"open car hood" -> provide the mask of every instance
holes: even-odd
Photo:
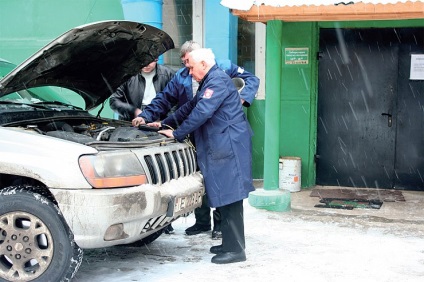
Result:
[[[169,35],[160,29],[141,23],[126,21],[103,21],[84,25],[74,28],[63,34],[44,47],[17,67],[0,81],[0,97],[6,94],[33,87],[44,86],[55,86],[68,88],[80,94],[85,101],[87,111],[102,103],[114,92],[116,88],[160,55],[174,47],[173,41]]]

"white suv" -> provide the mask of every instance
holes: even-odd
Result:
[[[107,21],[80,26],[63,34],[6,75],[0,81],[0,280],[13,281],[68,281],[73,277],[82,261],[82,249],[106,247],[123,244],[146,245],[160,236],[164,228],[179,217],[187,215],[200,205],[204,191],[202,174],[198,173],[194,149],[186,144],[167,138],[148,128],[134,128],[127,122],[96,117],[86,111],[105,102],[113,90],[149,62],[174,46],[172,39],[163,31],[147,25],[125,21]],[[81,95],[86,104],[86,110],[67,104],[50,86],[70,89]],[[10,68],[10,64],[0,59],[0,70]]]

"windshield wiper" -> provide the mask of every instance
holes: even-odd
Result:
[[[70,107],[73,109],[83,110],[82,108],[69,104],[58,101],[40,101],[42,102],[37,102],[33,104],[40,105],[58,105]]]
[[[47,110],[50,109],[50,108],[43,105],[39,105],[26,103],[10,101],[4,100],[6,101],[0,101],[0,104],[8,104],[15,105],[26,106],[34,108]]]

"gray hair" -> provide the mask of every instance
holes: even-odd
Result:
[[[192,50],[194,51],[190,52],[190,57],[191,57],[193,61],[197,62],[204,61],[206,62],[208,66],[213,66],[215,63],[215,56],[211,49],[209,48],[199,48],[201,49]]]
[[[186,41],[181,47],[180,52],[180,58],[184,57],[186,54],[194,50],[199,49],[201,48],[200,44],[192,40],[188,40],[190,41]]]

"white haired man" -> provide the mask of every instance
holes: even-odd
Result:
[[[215,62],[215,57],[211,49],[202,48],[192,51],[189,55],[188,63],[190,73],[195,80],[199,82],[197,93],[193,99],[182,106],[171,116],[162,121],[161,125],[167,124],[172,127],[179,123],[177,130],[160,130],[159,132],[169,137],[174,138],[181,142],[190,134],[194,135],[199,166],[204,178],[207,198],[210,207],[218,207],[221,215],[222,244],[209,248],[216,255],[212,257],[212,263],[222,264],[246,261],[243,210],[243,200],[254,190],[252,176],[252,145],[251,141],[252,131],[243,111],[238,92],[230,77],[220,70]]]

